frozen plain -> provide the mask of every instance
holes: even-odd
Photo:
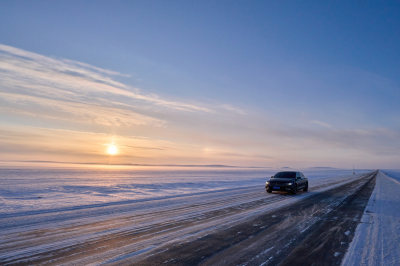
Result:
[[[30,170],[2,170],[2,178],[0,226],[0,262],[5,264],[24,263],[67,264],[102,264],[138,263],[150,255],[177,243],[189,243],[225,228],[229,228],[265,213],[295,203],[313,195],[362,178],[362,174],[352,175],[351,171],[334,169],[310,169],[304,171],[310,180],[311,192],[299,194],[295,197],[277,193],[266,194],[264,188],[265,176],[270,176],[274,171],[268,170],[234,171],[220,170],[214,171],[146,172],[135,173],[120,171],[83,173],[79,171],[38,172],[29,176]],[[310,225],[306,223],[303,231]]]

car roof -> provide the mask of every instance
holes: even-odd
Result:
[[[299,171],[278,171],[280,172],[276,172],[279,173],[302,173]]]

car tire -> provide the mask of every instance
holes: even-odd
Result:
[[[308,191],[308,183],[307,183],[304,188],[303,191],[306,192]]]
[[[296,184],[293,189],[292,192],[292,194],[295,194],[293,195],[297,194],[298,188],[297,189],[297,184]]]
[[[267,189],[268,194],[269,193],[272,193],[272,190],[271,189]]]

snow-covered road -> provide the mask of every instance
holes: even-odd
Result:
[[[371,196],[362,218],[362,221],[357,228],[355,236],[343,261],[342,265],[400,265],[400,173],[392,172],[384,173],[381,170],[377,176],[375,188]]]
[[[279,193],[267,194],[264,189],[263,185],[257,186],[242,187],[163,198],[139,201],[127,201],[88,205],[62,208],[49,210],[19,213],[0,216],[0,264],[29,263],[62,264],[117,263],[127,262],[133,263],[142,259],[155,252],[162,252],[164,248],[179,243],[187,243],[201,238],[223,229],[230,228],[271,211],[317,195],[323,192],[345,184],[353,183],[353,190],[357,189],[365,180],[366,174],[335,177],[316,180],[310,184],[310,192],[293,196]],[[343,195],[326,202],[327,206],[333,206],[339,204],[347,195]],[[305,222],[303,230],[307,230],[309,222]],[[357,179],[363,182],[354,183]]]

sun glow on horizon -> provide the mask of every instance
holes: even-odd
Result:
[[[118,154],[118,150],[117,146],[113,143],[112,143],[108,145],[107,148],[107,154],[112,155],[116,155]]]

